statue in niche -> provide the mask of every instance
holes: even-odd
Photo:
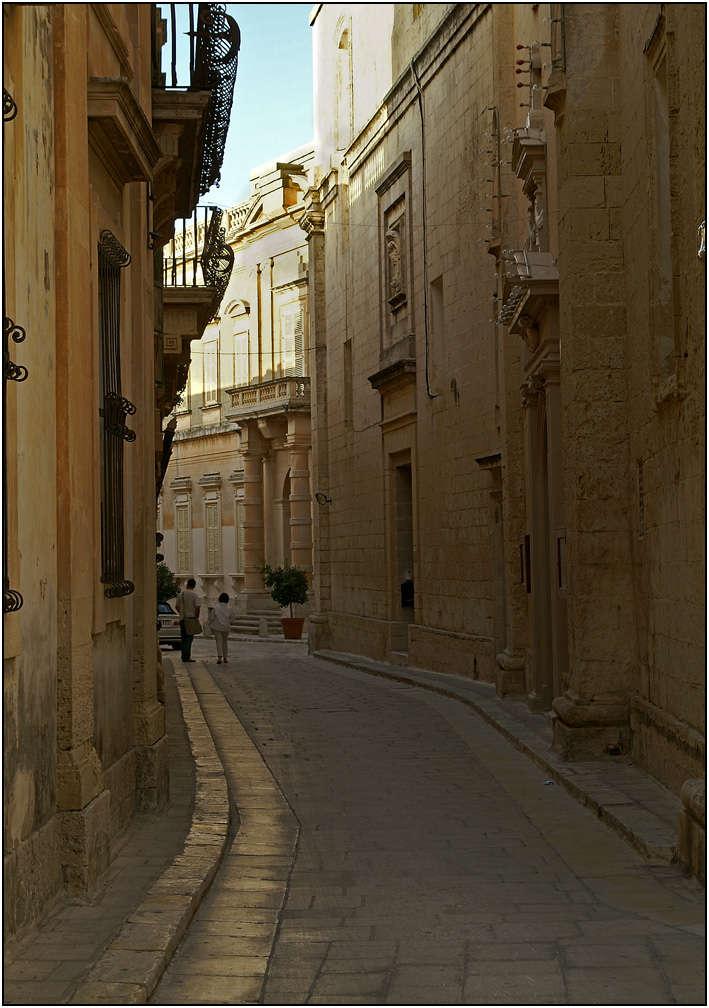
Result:
[[[535,188],[527,193],[529,199],[528,216],[528,235],[525,245],[525,251],[544,251],[544,234],[546,226],[543,186],[535,186]]]
[[[388,301],[392,310],[405,302],[406,298],[404,287],[404,272],[401,247],[400,221],[393,226],[389,227],[385,234],[387,255],[388,291]]]
[[[535,194],[531,194],[528,209],[528,234],[525,246],[525,251],[536,251],[538,248],[538,234],[537,211]]]
[[[539,329],[535,320],[527,314],[523,314],[519,318],[517,323],[521,337],[533,353],[539,347]]]

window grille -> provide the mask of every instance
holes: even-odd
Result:
[[[190,546],[189,511],[188,505],[176,506],[177,551],[177,572],[181,574],[189,574]]]
[[[207,574],[218,574],[220,569],[220,532],[219,509],[218,503],[209,503],[205,505],[206,517],[207,543]]]
[[[124,500],[123,443],[135,441],[137,435],[125,425],[126,416],[136,413],[136,407],[121,395],[120,327],[121,289],[121,270],[130,264],[131,257],[111,232],[104,229],[101,233],[98,249],[100,392],[103,405],[99,412],[103,420],[103,431],[101,461],[102,481],[101,519],[102,583],[106,585],[104,593],[109,599],[125,596],[134,592],[134,584],[124,578]]]

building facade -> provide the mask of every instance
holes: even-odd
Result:
[[[159,68],[167,27],[155,4],[7,4],[3,6],[4,38],[4,489],[4,925],[10,937],[37,919],[58,892],[88,892],[108,865],[117,841],[137,812],[163,809],[168,796],[167,744],[156,628],[155,503],[163,450],[162,418],[175,402],[178,368],[165,351],[163,322],[169,315],[159,280],[161,242],[170,240],[175,220],[191,213],[201,194],[218,178],[236,71],[239,30],[220,5],[206,5],[196,22],[197,55],[190,66],[192,90],[169,82]]]
[[[315,612],[311,617],[311,645],[476,678],[494,685],[499,695],[521,697],[551,723],[554,748],[568,758],[631,758],[686,801],[679,844],[683,859],[694,866],[703,835],[704,709],[704,249],[700,234],[704,215],[704,7],[691,4],[321,4],[313,10],[316,110],[315,178],[301,221],[310,245],[314,480],[330,503],[315,511]]]
[[[165,560],[181,581],[194,575],[199,593],[210,608],[223,591],[237,599],[236,611],[243,615],[270,607],[258,566],[264,561],[279,566],[285,560],[312,572],[312,531],[309,304],[307,241],[295,219],[303,210],[302,198],[312,182],[312,147],[302,147],[252,173],[252,197],[225,213],[226,240],[233,252],[234,266],[217,315],[206,329],[199,351],[193,354],[188,380],[179,406],[174,410],[175,430],[172,455],[159,502],[159,528]],[[177,235],[173,251],[177,262],[182,262],[183,240],[192,252],[192,234]]]

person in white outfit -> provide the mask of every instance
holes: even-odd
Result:
[[[208,621],[213,631],[216,642],[218,655],[217,664],[228,663],[228,636],[233,615],[232,607],[229,602],[229,597],[227,593],[221,593],[218,602],[212,609],[209,615]]]

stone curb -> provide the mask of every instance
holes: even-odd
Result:
[[[507,702],[485,692],[493,686],[442,674],[420,669],[407,668],[381,663],[355,655],[318,650],[310,656],[404,684],[413,685],[459,701],[473,710],[579,803],[587,808],[645,858],[652,862],[670,863],[677,860],[677,829],[673,831],[666,821],[616,787],[587,764],[566,762],[550,750],[540,735],[536,734],[511,712],[504,709]],[[652,799],[663,804],[666,811],[677,816],[682,807],[679,799],[657,782],[648,783],[646,777],[639,786],[654,793]]]
[[[230,822],[228,790],[224,771],[189,675],[184,668],[176,668],[174,673],[196,770],[195,799],[191,824],[182,851],[153,885],[77,988],[68,1003],[81,1005],[94,1004],[146,1004],[152,994],[190,923],[202,898],[216,875],[226,848]]]

